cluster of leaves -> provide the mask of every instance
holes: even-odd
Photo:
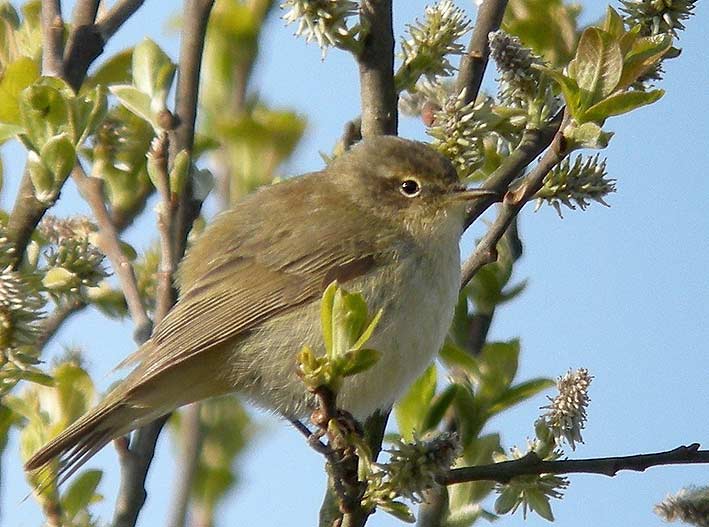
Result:
[[[2,407],[2,426],[6,431],[9,425],[22,424],[20,435],[20,454],[25,461],[44,444],[62,431],[72,422],[89,409],[95,400],[94,386],[89,375],[82,366],[77,354],[70,354],[51,371],[52,386],[35,385],[25,388],[21,395],[6,398]],[[59,492],[56,478],[58,465],[55,461],[40,472],[27,475],[35,491],[35,496],[40,503],[47,518],[59,525],[74,527],[92,527],[97,524],[88,507],[104,499],[96,491],[102,477],[101,470],[86,470],[81,472],[63,492]]]
[[[345,378],[370,368],[376,363],[380,356],[378,351],[365,347],[382,315],[381,310],[371,317],[368,312],[367,305],[361,294],[348,292],[333,281],[325,290],[321,303],[321,323],[325,354],[321,356],[305,345],[298,356],[298,373],[308,389],[314,391],[320,388],[326,388],[336,395]]]

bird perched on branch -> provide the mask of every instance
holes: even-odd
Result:
[[[185,404],[236,391],[258,405],[290,419],[304,418],[314,406],[313,398],[296,374],[296,356],[304,344],[323,353],[319,303],[323,290],[334,280],[363,295],[370,309],[384,312],[368,345],[381,353],[381,359],[370,369],[345,379],[337,398],[338,406],[361,420],[379,409],[388,408],[430,363],[444,340],[457,298],[460,278],[459,240],[462,233],[467,202],[491,194],[462,186],[450,161],[425,144],[388,136],[366,139],[330,163],[326,169],[267,187],[243,198],[233,209],[220,214],[191,248],[178,269],[179,300],[130,360],[138,365],[105,399],[37,452],[26,464],[26,470],[37,470],[59,457],[59,474],[64,480],[109,442]]]

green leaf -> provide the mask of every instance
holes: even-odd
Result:
[[[71,484],[63,494],[61,499],[61,503],[63,511],[70,521],[74,519],[78,513],[87,508],[94,500],[96,490],[102,478],[103,472],[95,469],[85,471],[75,478]]]
[[[625,88],[629,86],[664,57],[672,45],[672,37],[668,34],[661,34],[653,36],[636,39],[633,44],[630,50],[626,55],[624,61],[622,74],[619,83],[619,88]]]
[[[378,508],[404,522],[409,523],[413,523],[417,520],[407,505],[401,502],[393,501],[386,501],[388,502],[378,503]]]
[[[550,506],[549,497],[543,493],[539,488],[527,488],[525,491],[525,497],[530,509],[534,511],[543,518],[551,522],[554,522],[554,516]]]
[[[563,134],[569,143],[570,150],[581,148],[586,148],[601,149],[606,148],[614,133],[603,131],[601,127],[594,122],[586,122],[580,125],[573,124],[564,129]]]
[[[363,348],[349,351],[344,355],[342,363],[340,367],[342,377],[351,376],[371,368],[377,363],[381,356],[381,353],[373,349]]]
[[[60,188],[63,183],[73,168],[76,162],[76,154],[73,143],[68,134],[63,133],[49,139],[42,147],[40,153],[40,157],[45,165],[53,176],[55,188]]]
[[[172,83],[175,72],[175,66],[170,59],[154,41],[146,38],[134,48],[132,60],[133,85],[141,92],[149,96],[151,110],[156,113],[164,109],[168,92]]]
[[[634,110],[640,107],[654,103],[664,95],[664,90],[653,90],[648,92],[636,91],[623,92],[604,99],[587,110],[583,115],[583,120],[601,122],[610,116],[620,115]]]
[[[169,174],[169,182],[170,192],[175,195],[180,196],[184,189],[189,175],[190,161],[190,156],[188,152],[183,149],[176,156]]]
[[[519,504],[522,498],[520,494],[517,486],[512,485],[508,485],[503,488],[495,502],[494,507],[496,513],[502,515],[509,512]]]
[[[422,422],[424,414],[430,403],[434,395],[437,382],[437,376],[435,364],[431,364],[426,370],[412,385],[407,392],[398,402],[395,406],[394,410],[400,434],[406,440],[411,442],[414,438],[414,434],[422,432]]]
[[[460,368],[474,378],[479,378],[480,374],[478,364],[476,360],[473,356],[462,349],[449,340],[447,340],[438,354],[440,358],[449,369],[456,368]]]
[[[543,378],[537,378],[514,385],[504,392],[488,409],[490,415],[496,414],[532,397],[538,393],[555,385],[554,380]]]
[[[131,73],[133,49],[130,48],[117,53],[101,63],[93,74],[87,78],[81,87],[92,89],[99,85],[108,86],[119,84],[127,84],[131,82]]]
[[[457,394],[458,390],[465,389],[455,384],[449,384],[443,391],[436,395],[426,412],[422,421],[421,432],[424,433],[437,427],[442,420],[448,410],[451,406]]]
[[[4,123],[18,125],[21,123],[21,118],[19,106],[19,97],[22,91],[36,81],[40,75],[39,65],[33,60],[27,57],[22,57],[7,65],[0,81],[0,121]]]
[[[49,85],[54,83],[45,78],[42,83],[35,84],[25,89],[20,96],[20,110],[22,124],[35,150],[39,151],[49,139],[67,130],[69,121],[69,104],[66,97],[66,93],[54,86]]]
[[[495,342],[485,344],[481,353],[479,362],[481,375],[483,382],[480,388],[481,394],[491,395],[499,393],[509,387],[517,372],[520,349],[520,345],[519,340],[515,339],[508,342]]]
[[[77,146],[83,144],[87,137],[93,133],[103,120],[107,112],[107,101],[106,88],[103,86],[97,86],[94,90],[87,95],[82,95],[75,98],[72,107],[73,111],[74,133],[75,143]]]
[[[608,33],[613,37],[617,39],[623,36],[625,33],[624,21],[617,11],[608,5],[606,18],[604,22],[603,30]]]
[[[550,68],[538,68],[544,73],[558,83],[561,89],[564,100],[572,116],[576,116],[576,114],[580,109],[580,101],[581,97],[580,90],[576,80],[572,78]]]
[[[333,349],[333,307],[335,294],[338,289],[338,285],[335,280],[328,285],[323,294],[321,302],[321,324],[323,336],[323,340],[327,356],[331,357]]]
[[[623,58],[617,41],[609,34],[599,28],[591,27],[584,31],[579,42],[574,62],[575,78],[580,91],[579,108],[583,110],[598,101],[607,96],[615,90],[621,77],[623,66]]]
[[[44,203],[50,203],[56,197],[57,191],[54,178],[52,174],[46,166],[38,154],[33,149],[28,152],[26,167],[32,182],[37,200]]]
[[[151,124],[156,131],[159,128],[155,120],[154,115],[151,109],[150,97],[133,86],[127,85],[117,85],[108,87],[112,94],[118,98],[122,105],[133,113]]]
[[[365,327],[368,317],[366,301],[358,294],[351,294],[341,288],[336,291],[333,303],[333,352],[336,356],[340,356],[350,350],[352,346],[358,339]]]
[[[372,319],[365,329],[361,333],[359,337],[356,342],[352,345],[352,349],[356,350],[361,348],[371,337],[379,322],[383,314],[383,309],[380,309]]]

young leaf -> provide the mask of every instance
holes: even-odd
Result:
[[[413,441],[415,433],[422,432],[422,419],[425,411],[428,407],[434,395],[437,381],[437,377],[435,364],[432,364],[414,383],[394,407],[394,410],[400,434],[407,441]]]
[[[156,131],[159,128],[155,120],[150,103],[150,97],[133,86],[127,85],[116,85],[108,88],[112,94],[118,98],[122,105],[133,113],[151,124]]]
[[[622,89],[628,87],[647,71],[661,60],[672,46],[672,37],[668,34],[661,34],[634,40],[631,49],[626,55],[624,61],[622,74],[617,87]]]
[[[332,357],[333,345],[333,307],[335,294],[338,289],[338,285],[335,280],[328,285],[323,294],[321,302],[321,311],[320,315],[324,346],[328,357]]]
[[[22,57],[7,65],[0,81],[0,122],[17,125],[21,122],[20,117],[20,113],[18,100],[21,92],[37,80],[40,74],[39,65],[33,60],[27,57]]]
[[[39,151],[49,139],[65,131],[69,120],[69,105],[64,93],[55,87],[46,83],[37,83],[25,89],[22,93],[20,99],[20,111],[22,124],[35,150]]]
[[[554,380],[542,378],[537,378],[514,385],[504,392],[487,410],[491,416],[496,414],[532,397],[538,393],[555,385]]]
[[[590,27],[584,31],[579,42],[575,59],[575,78],[580,91],[579,107],[583,110],[613,92],[617,86],[620,79],[623,67],[623,58],[617,41],[608,33],[598,28]]]
[[[635,91],[622,92],[604,99],[587,110],[583,115],[584,120],[600,122],[609,117],[629,112],[643,106],[651,104],[660,99],[664,94],[664,90],[654,90],[649,92]]]
[[[456,384],[450,384],[440,393],[436,395],[432,402],[429,406],[423,418],[420,432],[423,433],[436,428],[441,421],[452,404],[459,390],[464,389]]]
[[[154,41],[146,38],[134,48],[132,60],[133,85],[141,92],[149,97],[151,110],[156,113],[165,108],[166,97],[172,83],[175,71],[175,66],[170,59]]]
[[[70,521],[74,519],[78,513],[85,509],[94,501],[96,490],[102,478],[103,472],[95,469],[93,470],[86,470],[76,477],[72,483],[63,494],[61,498],[61,503],[63,511],[66,516]]]
[[[76,159],[76,155],[73,143],[67,133],[62,133],[49,139],[42,147],[40,151],[40,157],[45,165],[53,176],[55,187],[59,188],[75,165]]]

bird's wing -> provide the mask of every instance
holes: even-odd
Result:
[[[139,383],[145,382],[154,376],[226,341],[237,338],[271,318],[318,299],[331,280],[345,282],[369,271],[384,254],[382,240],[375,242],[374,230],[381,227],[374,218],[363,219],[355,210],[356,204],[343,208],[334,216],[330,207],[319,207],[312,203],[308,194],[312,181],[307,181],[299,187],[298,182],[284,184],[268,189],[269,201],[257,195],[243,202],[237,209],[218,218],[213,226],[202,235],[186,259],[180,274],[181,288],[180,300],[155,330],[146,354],[137,358],[141,360]],[[294,191],[302,194],[300,201],[284,203],[284,199]],[[200,262],[206,255],[216,255]]]

